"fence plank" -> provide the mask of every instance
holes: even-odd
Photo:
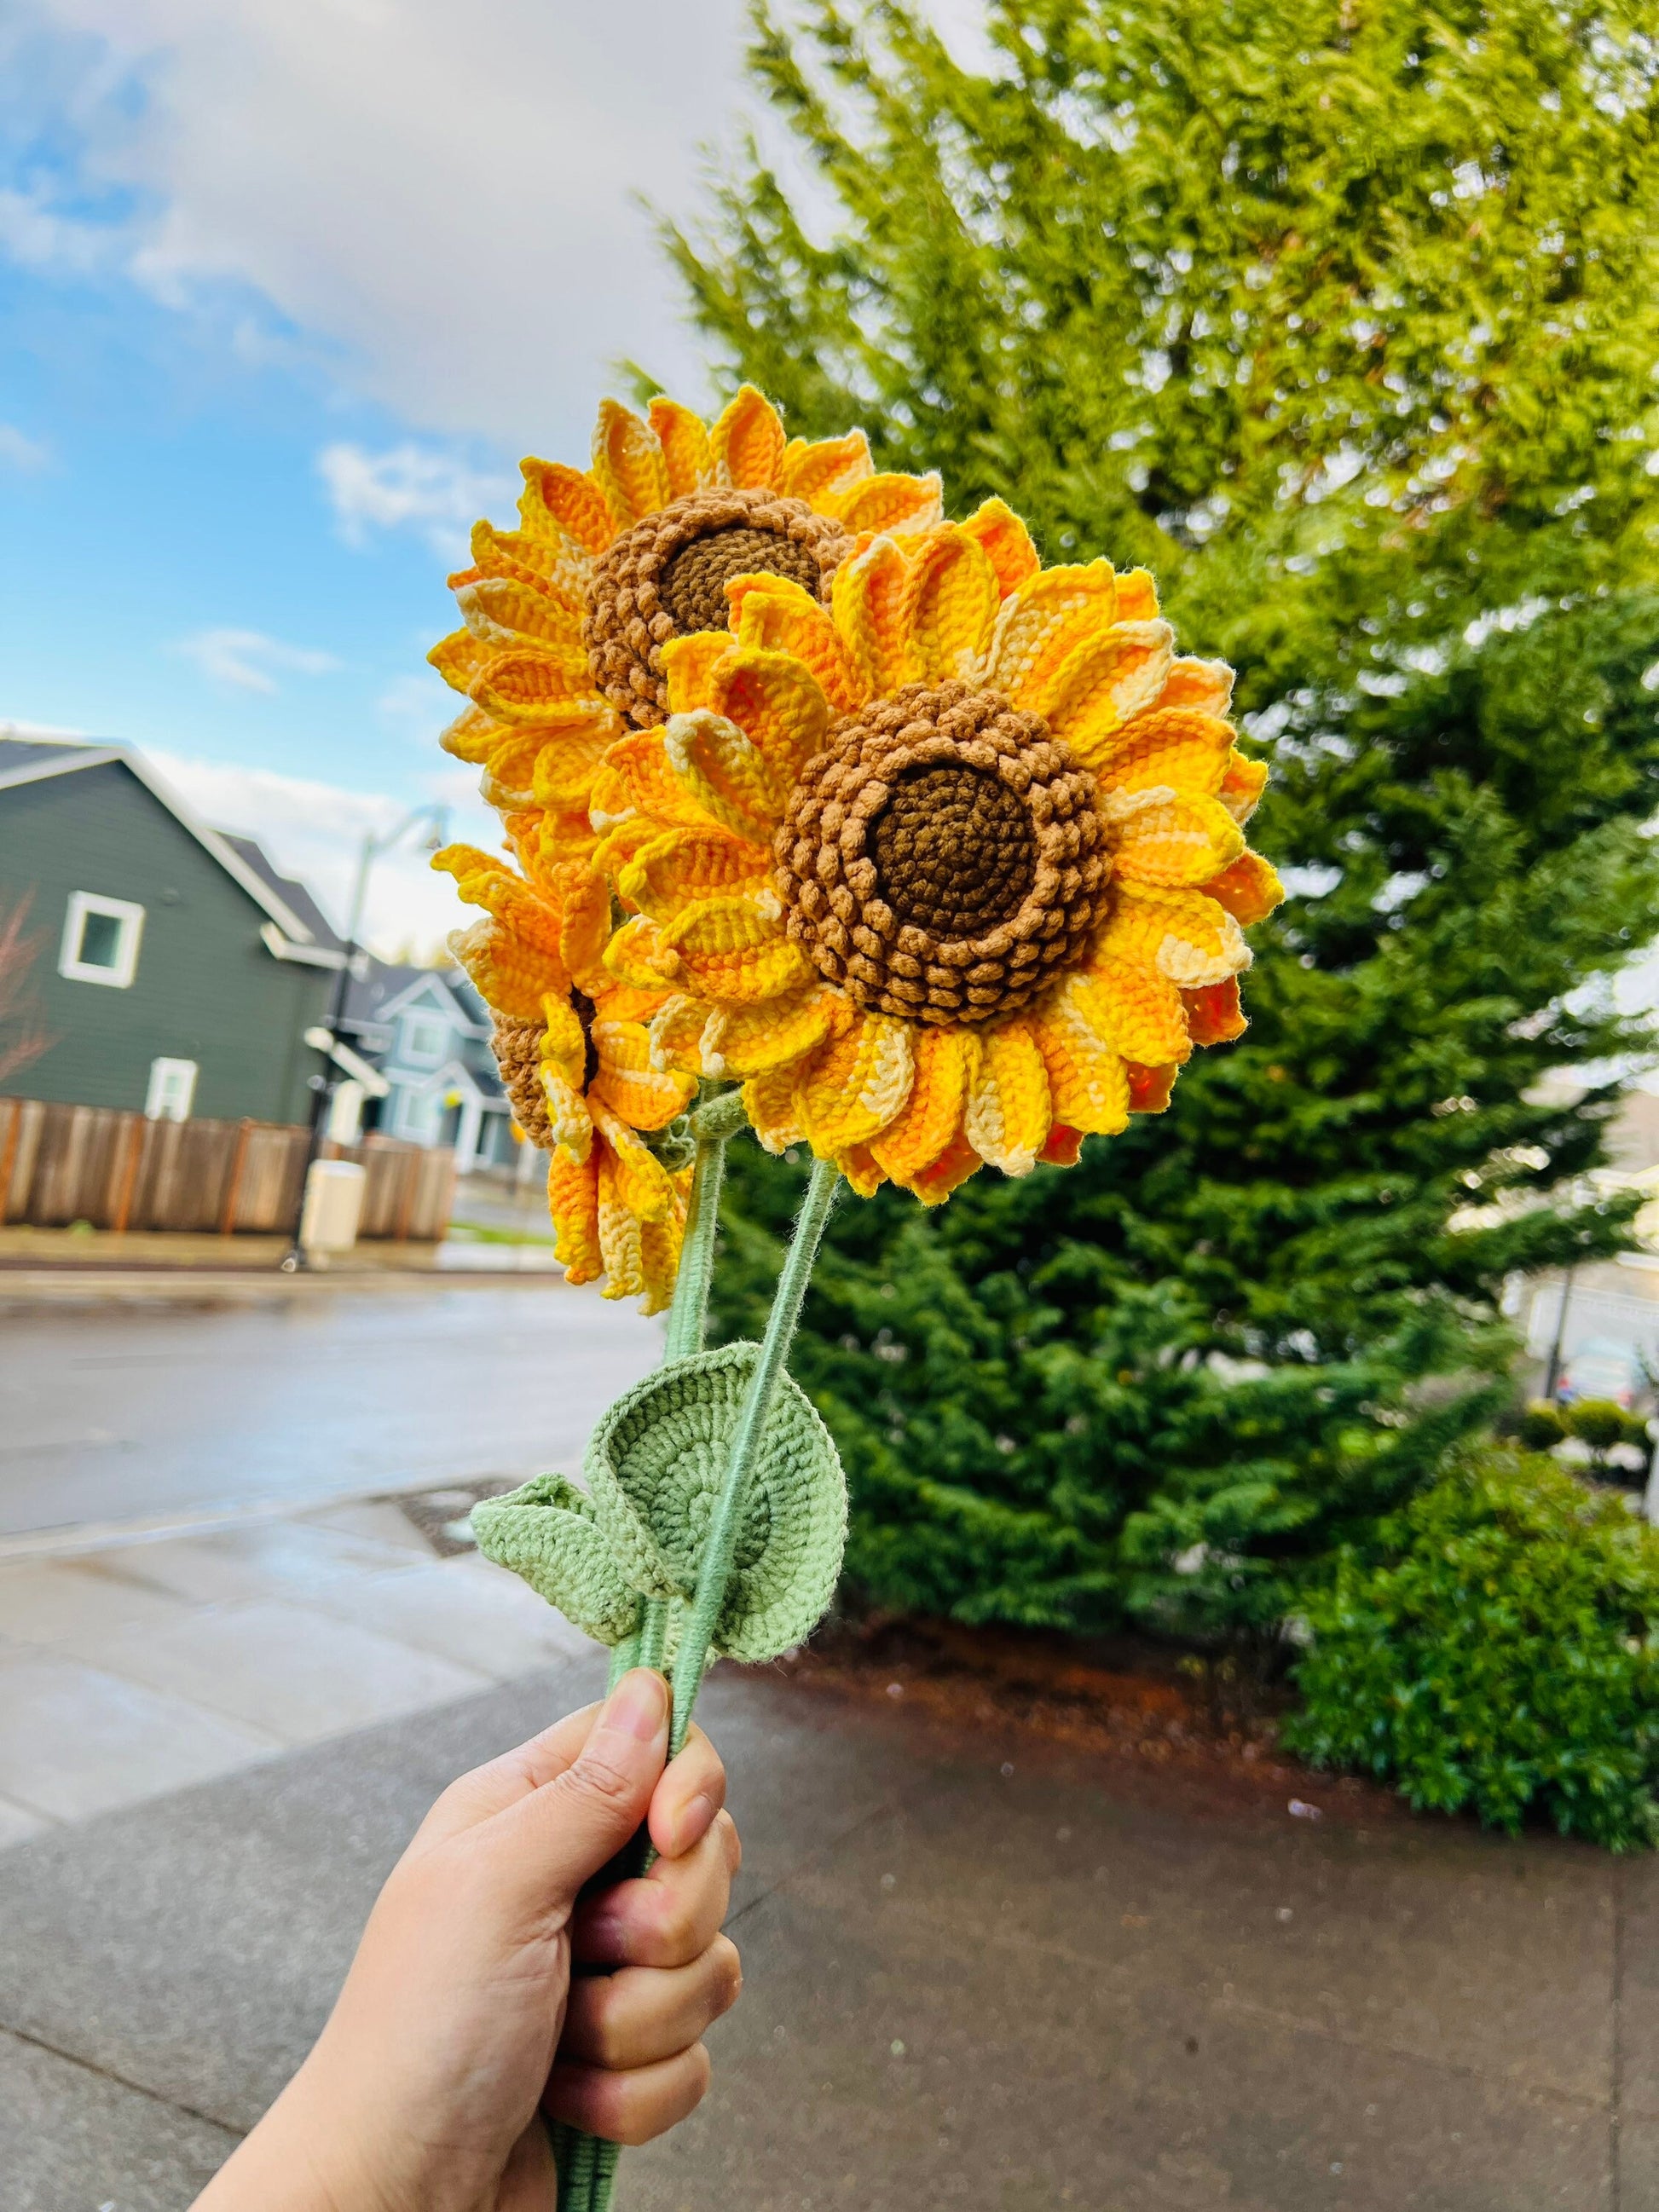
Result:
[[[7,1119],[0,1137],[0,1223],[54,1228],[84,1219],[96,1227],[223,1234],[285,1232],[296,1219],[302,1191],[309,1133],[303,1128],[246,1121],[151,1121],[140,1113],[35,1100],[0,1098]],[[372,1133],[356,1146],[328,1146],[329,1156],[357,1161],[367,1169],[361,1237],[437,1242],[447,1229],[455,1177],[453,1156]]]

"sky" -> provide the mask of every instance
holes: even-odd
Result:
[[[585,461],[595,405],[630,359],[695,404],[710,394],[646,204],[695,221],[710,158],[731,144],[752,103],[741,79],[742,0],[0,0],[0,726],[84,734],[140,748],[203,819],[258,837],[338,915],[358,840],[434,800],[453,807],[453,833],[489,839],[472,775],[435,749],[452,699],[422,656],[454,619],[444,582],[477,514],[510,520],[522,453]],[[448,879],[432,877],[412,844],[375,868],[368,934],[380,950],[433,951],[459,917]],[[970,23],[974,0],[951,0],[945,20]]]

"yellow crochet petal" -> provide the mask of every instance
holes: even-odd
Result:
[[[654,428],[619,403],[607,398],[601,402],[593,437],[592,473],[618,525],[624,528],[666,506],[672,495],[668,468],[660,441]]]
[[[797,1082],[795,1110],[814,1150],[823,1158],[833,1158],[854,1146],[866,1144],[898,1116],[908,1097],[914,1075],[910,1025],[880,1013],[866,1013],[851,1022],[839,1036],[830,1038],[802,1068]]]
[[[684,1205],[672,1216],[662,1221],[649,1221],[641,1224],[640,1264],[642,1286],[641,1311],[648,1316],[664,1311],[672,1303],[684,1232]]]
[[[813,981],[787,995],[757,1006],[731,1006],[711,1011],[699,1036],[700,1067],[705,1074],[748,1079],[784,1065],[793,1066],[816,1049],[830,1033],[836,1008],[834,995],[827,986]]]
[[[981,1157],[964,1135],[957,1135],[940,1157],[915,1177],[908,1187],[925,1206],[933,1207],[944,1202],[960,1185],[978,1171],[981,1164]]]
[[[1190,1037],[1195,1046],[1205,1047],[1232,1041],[1244,1033],[1248,1024],[1243,1013],[1237,978],[1233,976],[1218,984],[1182,994]]]
[[[902,1112],[869,1144],[876,1162],[894,1182],[909,1188],[960,1139],[970,1068],[976,1058],[968,1033],[943,1025],[921,1024],[912,1038],[914,1078],[910,1094]]]
[[[907,641],[908,671],[914,679],[935,684],[978,676],[1001,599],[997,575],[988,555],[973,537],[951,525],[933,532],[911,566],[900,609],[900,623]]]
[[[1125,1064],[1129,1082],[1131,1114],[1163,1113],[1169,1105],[1178,1069],[1175,1065],[1149,1066],[1131,1062]]]
[[[743,1107],[756,1136],[764,1148],[774,1154],[781,1154],[788,1146],[802,1140],[802,1132],[795,1112],[794,1097],[796,1074],[794,1063],[787,1063],[744,1083],[742,1091]]]
[[[482,520],[473,526],[471,540],[473,565],[478,577],[507,579],[549,593],[570,607],[580,623],[586,584],[592,571],[592,556],[564,538],[554,543],[521,531],[504,532]],[[463,580],[452,578],[452,586]]]
[[[690,409],[660,394],[649,401],[648,417],[664,453],[672,496],[678,498],[691,494],[703,486],[711,465],[708,434],[702,420]]]
[[[1222,802],[1240,824],[1246,823],[1255,810],[1269,778],[1267,763],[1248,757],[1235,750],[1228,760],[1219,793]]]
[[[1154,968],[1110,954],[1097,957],[1083,975],[1067,980],[1072,1004],[1091,1020],[1100,1035],[1125,1060],[1152,1064],[1181,1064],[1190,1055],[1190,1042],[1182,996],[1175,985]]]
[[[942,482],[937,472],[921,477],[896,473],[880,473],[857,482],[823,501],[854,534],[873,533],[909,535],[933,527],[943,520]]]
[[[592,1116],[580,1091],[556,1070],[544,1066],[541,1074],[541,1087],[546,1111],[548,1130],[555,1147],[568,1151],[574,1159],[586,1160],[592,1139]]]
[[[672,981],[681,982],[708,999],[728,1004],[757,1006],[798,989],[813,973],[804,957],[786,934],[782,922],[750,899],[719,896],[689,907],[672,923],[659,928],[658,941],[663,969]]]
[[[1233,739],[1232,726],[1213,714],[1193,710],[1158,708],[1135,717],[1109,741],[1093,766],[1102,793],[1165,787],[1215,796],[1220,792]]]
[[[1125,882],[1114,884],[1114,908],[1098,942],[1103,957],[1120,957],[1157,970],[1181,988],[1190,989],[1220,981],[1249,965],[1250,955],[1237,921],[1221,905],[1196,890],[1158,888]]]
[[[538,584],[496,577],[484,577],[457,587],[454,595],[466,626],[480,641],[495,651],[509,649],[527,641],[545,642],[569,657],[581,652],[580,608]]]
[[[1167,623],[1116,624],[1079,646],[1042,686],[1036,700],[1024,701],[1046,717],[1054,735],[1068,744],[1085,766],[1109,757],[1112,735],[1158,696],[1172,656],[1172,634]]]
[[[526,535],[559,546],[567,542],[592,556],[604,553],[616,536],[616,525],[602,492],[586,474],[562,464],[528,458],[520,464],[526,488],[520,502],[520,519]]]
[[[786,795],[806,761],[821,750],[835,714],[811,669],[789,653],[738,647],[709,670],[710,708],[746,733],[771,770],[774,792]]]
[[[607,1165],[611,1176],[611,1192],[617,1203],[639,1220],[665,1218],[670,1211],[672,1192],[667,1170],[631,1127],[600,1101],[592,1100],[593,1124],[605,1140],[600,1177],[601,1227],[602,1242]]]
[[[1047,678],[1082,641],[1114,623],[1116,606],[1115,576],[1109,562],[1100,559],[1085,565],[1064,566],[1040,571],[1014,590],[1002,604],[988,653],[986,683],[1006,695],[1016,705],[1035,708]]]
[[[610,747],[604,758],[604,772],[617,787],[613,795],[624,803],[612,811],[619,814],[631,808],[662,828],[674,824],[708,829],[710,819],[677,772],[668,752],[661,729],[632,732]],[[596,781],[595,807],[601,794]]]
[[[1174,659],[1158,702],[1159,708],[1182,708],[1225,717],[1230,711],[1234,683],[1234,671],[1224,662],[1182,657]]]
[[[808,668],[837,713],[851,712],[868,694],[857,680],[829,611],[800,586],[790,580],[763,574],[729,579],[726,589],[731,608],[730,628],[740,647],[789,654]]]
[[[619,733],[619,720],[612,713],[581,710],[565,724],[495,726],[495,740],[486,755],[484,793],[489,803],[507,812],[532,807],[551,808],[585,806],[604,753]]]
[[[602,713],[607,702],[595,693],[586,657],[574,650],[560,652],[541,646],[503,652],[489,659],[472,682],[470,693],[476,703],[502,722],[526,723],[549,720],[552,709],[561,720],[574,707]]]
[[[758,895],[768,884],[768,856],[763,850],[725,831],[713,828],[669,830],[645,843],[617,876],[616,886],[623,899],[654,921],[670,921],[689,903],[721,894]]]
[[[1230,867],[1243,849],[1243,832],[1218,800],[1200,794],[1156,788],[1131,793],[1115,793],[1100,809],[1114,851],[1114,866],[1118,878],[1143,884],[1169,885],[1204,884]]]
[[[442,749],[463,762],[482,766],[492,747],[500,742],[503,732],[493,718],[469,702],[462,711],[440,734],[438,741]]]
[[[599,1147],[592,1147],[586,1159],[580,1160],[564,1148],[556,1150],[550,1164],[548,1188],[549,1211],[556,1228],[556,1258],[564,1266],[567,1280],[576,1285],[597,1280],[605,1269],[599,1231]]]
[[[493,653],[465,627],[442,638],[427,654],[428,661],[453,690],[467,694]]]
[[[673,714],[690,712],[716,705],[709,686],[714,669],[736,649],[731,635],[717,631],[704,631],[666,641],[658,650],[669,689],[669,711]]]
[[[836,1167],[857,1195],[866,1198],[873,1196],[886,1177],[869,1147],[858,1145],[835,1156]]]
[[[880,696],[901,687],[908,678],[907,639],[902,611],[908,568],[903,555],[891,539],[882,536],[864,550],[844,560],[836,572],[831,595],[833,620],[853,672],[866,696]]]
[[[580,1094],[586,1073],[587,1043],[580,1017],[566,994],[549,992],[544,997],[543,1010],[544,1026],[540,1048],[540,1062],[544,1072],[552,1072]]]
[[[611,915],[609,887],[598,871],[585,864],[576,864],[560,872],[562,915],[559,941],[560,958],[578,986],[588,991],[601,985],[605,977],[604,954],[611,935]]]
[[[842,437],[809,442],[793,439],[786,449],[780,471],[779,488],[785,495],[800,499],[817,507],[825,497],[847,489],[855,482],[871,477],[872,470],[867,436],[860,428]]]
[[[778,483],[786,442],[782,424],[771,404],[754,386],[744,384],[722,412],[710,433],[710,456],[714,481],[738,488],[771,488]]]
[[[1006,597],[1038,572],[1041,562],[1024,521],[1000,498],[988,498],[962,526],[963,532],[981,546],[990,561],[997,578],[1000,599]]]
[[[684,1110],[697,1088],[695,1076],[659,1072],[652,1065],[651,1032],[641,1022],[594,1021],[592,1039],[600,1063],[587,1094],[636,1130],[661,1128]]]
[[[1048,1079],[1052,1114],[1055,1121],[1081,1133],[1115,1134],[1127,1126],[1129,1114],[1127,1079],[1121,1058],[1103,1026],[1098,995],[1085,977],[1073,975],[1049,994],[1029,1018]]]
[[[567,988],[569,981],[555,953],[529,950],[491,916],[451,933],[447,948],[491,1008],[518,1020],[540,1021],[545,994]]]
[[[1116,619],[1127,622],[1139,622],[1156,619],[1160,612],[1155,582],[1150,573],[1142,567],[1118,575],[1116,587],[1117,606]]]
[[[1272,865],[1258,854],[1245,851],[1214,878],[1202,883],[1203,891],[1223,905],[1242,926],[1248,927],[1264,919],[1281,903],[1285,895],[1283,884]]]
[[[672,988],[678,964],[661,947],[659,925],[642,916],[635,916],[625,922],[609,939],[604,952],[604,968],[617,981],[638,989],[659,991]]]
[[[666,756],[684,789],[708,816],[739,836],[766,848],[782,817],[788,788],[754,742],[734,723],[706,709],[671,716],[663,732]]]
[[[1029,1173],[1046,1142],[1054,1120],[1047,1070],[1029,1017],[1019,1016],[979,1035],[964,1111],[964,1134],[981,1158],[1014,1177]]]

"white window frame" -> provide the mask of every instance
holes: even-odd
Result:
[[[69,897],[58,964],[59,974],[67,979],[121,988],[130,987],[135,977],[145,915],[143,905],[77,890]],[[87,917],[100,916],[114,920],[118,927],[116,963],[108,967],[82,962],[79,956]]]
[[[406,1065],[436,1067],[444,1060],[449,1042],[449,1028],[441,1014],[416,1010],[401,1016],[400,1057]],[[437,1040],[430,1047],[416,1043],[416,1033],[422,1029]]]
[[[434,1111],[434,1091],[430,1087],[419,1089],[399,1088],[393,1133],[407,1140],[428,1146],[434,1143],[441,1126],[442,1107],[439,1103]]]
[[[147,1119],[182,1122],[191,1118],[199,1067],[194,1060],[163,1056],[151,1061],[145,1110]]]

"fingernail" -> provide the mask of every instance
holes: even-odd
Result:
[[[668,1718],[668,1692],[665,1677],[648,1668],[637,1668],[627,1674],[609,1698],[601,1717],[601,1724],[642,1741],[650,1741],[666,1729]]]
[[[675,1826],[675,1856],[682,1856],[702,1839],[712,1825],[718,1809],[712,1798],[700,1792],[682,1809]]]

